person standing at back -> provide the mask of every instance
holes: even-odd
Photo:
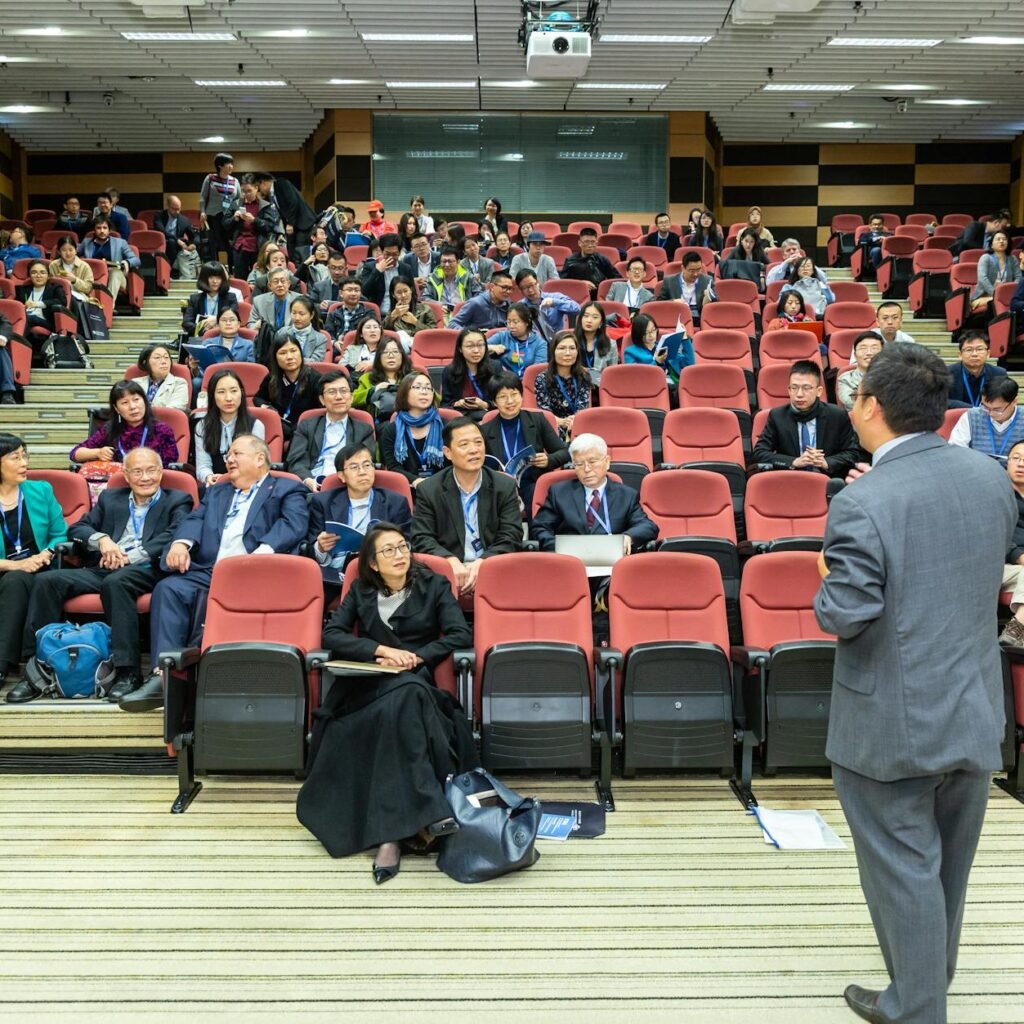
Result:
[[[823,580],[814,605],[819,626],[838,637],[826,752],[833,765],[833,781],[853,836],[861,882],[891,983],[880,992],[850,984],[844,994],[849,1007],[864,1020],[908,1024],[945,1024],[946,993],[955,971],[968,877],[983,824],[991,773],[1001,767],[1000,745],[1005,727],[1001,660],[997,644],[996,607],[1007,549],[1011,548],[1018,511],[1006,472],[995,461],[946,443],[936,432],[944,420],[950,377],[943,361],[921,346],[893,342],[874,357],[859,387],[851,416],[862,446],[873,454],[872,466],[831,500],[820,564]],[[970,545],[944,545],[941,559],[935,548],[944,538],[971,536]]]

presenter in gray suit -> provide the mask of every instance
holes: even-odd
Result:
[[[861,383],[851,415],[863,448],[873,453],[873,465],[834,498],[829,513],[821,562],[823,581],[814,605],[820,626],[838,637],[827,747],[836,790],[852,832],[862,886],[891,982],[882,992],[849,985],[844,995],[853,1012],[868,1021],[937,1024],[946,1022],[946,992],[955,970],[968,876],[982,828],[991,773],[999,768],[1004,722],[1001,663],[997,644],[996,607],[1005,552],[1011,547],[1017,510],[1006,475],[995,461],[946,443],[935,433],[946,409],[949,375],[941,359],[919,346],[894,342],[875,358]],[[947,543],[969,535],[970,544]]]

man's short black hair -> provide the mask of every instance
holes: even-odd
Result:
[[[810,360],[798,360],[791,365],[789,373],[790,378],[795,375],[805,375],[813,377],[820,383],[822,378],[821,368],[818,364]]]
[[[416,231],[410,238],[410,243],[417,241],[419,239],[427,239],[427,235],[420,231]]]
[[[865,340],[871,340],[877,342],[881,341],[883,348],[885,344],[884,339],[880,338],[879,334],[870,330],[859,333],[853,343],[852,349],[855,353],[858,345]]]
[[[880,406],[887,426],[896,435],[937,430],[942,426],[948,402],[950,376],[946,364],[936,355],[924,347],[915,343],[895,342],[886,345],[870,364],[858,388],[859,400],[874,396]]]
[[[346,285],[355,284],[361,287],[361,283],[357,277],[350,274],[341,280],[338,284],[339,290],[343,289]]]
[[[340,449],[336,455],[335,460],[335,468],[337,472],[341,473],[346,462],[362,452],[368,455],[372,463],[374,457],[373,453],[368,449],[364,443],[359,442],[349,444]]]
[[[351,386],[349,379],[343,371],[339,370],[333,370],[325,373],[320,379],[318,393],[322,396],[326,387],[338,381],[343,381]]]
[[[111,219],[108,215],[100,213],[93,217],[92,222],[93,229],[98,224],[103,223],[109,226],[111,225]]]
[[[889,307],[898,308],[902,313],[903,308],[900,302],[892,300],[885,300],[880,302],[876,308],[876,315],[881,312],[882,309]]]
[[[593,228],[589,227],[585,227],[580,230],[579,235],[580,238],[585,237],[598,237],[598,232]]]
[[[455,431],[468,426],[475,427],[479,432],[480,428],[478,423],[469,417],[465,416],[459,416],[448,421],[445,425],[442,431],[442,442],[445,447],[450,447],[452,438]]]
[[[401,248],[402,243],[400,236],[396,233],[389,233],[379,235],[379,243],[381,251],[389,247],[394,247]]]
[[[97,200],[100,198],[105,198],[110,201],[113,206],[114,204],[114,197],[108,190],[104,190],[99,192],[97,196]]]
[[[1001,375],[986,378],[982,386],[981,396],[984,400],[991,401],[1001,399],[1010,403],[1015,403],[1017,399],[1019,390],[1017,382],[1007,375]]]
[[[655,222],[663,217],[669,217],[669,214],[663,211],[656,214]]]
[[[345,256],[343,252],[336,250],[332,249],[329,251],[328,258],[330,260],[344,260]]]
[[[884,218],[882,214],[878,213],[872,213],[868,219],[868,223],[877,219],[882,220],[884,223]]]
[[[517,273],[515,279],[516,286],[521,288],[522,282],[529,278],[536,278],[536,274],[534,270],[526,268],[524,268]]]
[[[958,340],[958,348],[962,351],[966,343],[970,341],[981,341],[987,348],[991,347],[987,333],[984,330],[973,328],[964,331],[960,336]]]
[[[262,171],[260,172],[254,172],[253,175],[254,180],[259,183],[265,181],[272,183],[276,180],[273,174]]]
[[[642,256],[632,256],[627,259],[626,266],[627,271],[634,263],[639,262],[643,267],[646,274],[647,269],[647,262]]]
[[[505,279],[512,281],[511,274],[506,270],[502,268],[496,268],[493,272],[490,281],[487,283],[493,283],[498,279]]]
[[[458,258],[458,250],[452,245],[446,243],[439,249],[439,258],[448,255]]]
[[[692,249],[683,254],[681,261],[681,266],[685,267],[696,262],[703,263],[702,257]]]

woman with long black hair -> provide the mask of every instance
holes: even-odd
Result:
[[[179,460],[178,446],[171,428],[154,417],[145,391],[136,380],[123,380],[112,386],[109,395],[107,421],[84,441],[73,447],[69,455],[71,461],[81,464],[96,461],[121,463],[128,452],[137,447],[146,447],[158,452],[164,467]]]
[[[214,373],[209,382],[208,391],[210,398],[207,411],[195,429],[196,477],[205,486],[212,486],[227,472],[225,457],[236,435],[251,434],[263,440],[265,432],[262,422],[251,415],[248,410],[243,382],[231,369],[223,369]]]

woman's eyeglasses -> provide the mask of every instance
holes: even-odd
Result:
[[[376,556],[390,560],[400,555],[402,556],[410,554],[411,548],[407,541],[399,544],[388,544],[376,549]]]

